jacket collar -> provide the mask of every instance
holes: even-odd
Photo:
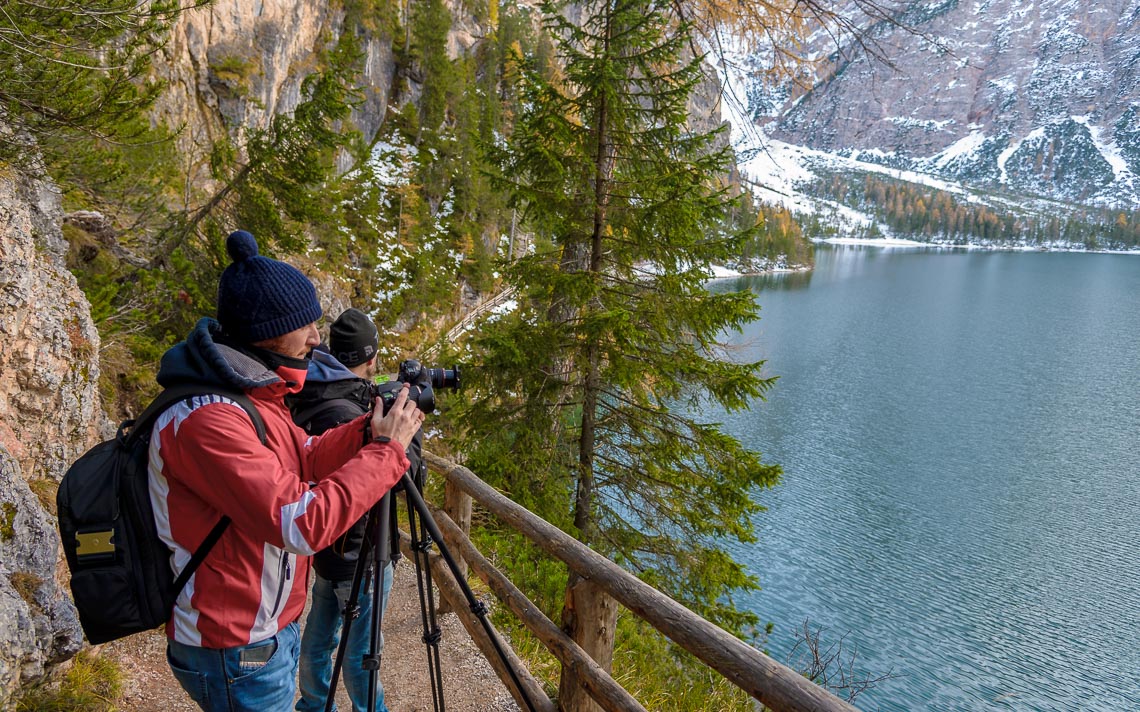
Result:
[[[306,370],[285,364],[272,368],[245,351],[225,343],[220,324],[213,319],[202,318],[184,341],[175,345],[163,355],[157,379],[159,384],[165,387],[186,382],[217,385],[249,391],[268,388],[267,394],[283,395],[300,391],[305,382]]]

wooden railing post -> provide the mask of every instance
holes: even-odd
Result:
[[[567,588],[562,620],[564,630],[607,674],[612,673],[613,651],[618,609],[618,603],[594,583],[571,572]],[[579,680],[575,670],[569,666],[563,666],[558,696],[559,706],[562,712],[602,712],[603,708],[594,701]]]
[[[445,483],[444,504],[443,509],[462,531],[465,537],[469,537],[472,517],[472,497],[449,480]],[[467,576],[468,566],[461,552],[453,552],[453,556],[463,576]],[[439,613],[447,613],[453,611],[450,601],[447,597],[441,597],[437,609]]]

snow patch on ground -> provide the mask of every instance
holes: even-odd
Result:
[[[1021,140],[1011,142],[999,155],[997,161],[1000,176],[999,180],[1002,185],[1008,185],[1008,175],[1006,169],[1007,162],[1023,143],[1028,141],[1040,139],[1044,137],[1045,131],[1044,127],[1038,127],[1032,131]]]
[[[1110,165],[1114,174],[1114,178],[1118,180],[1130,174],[1125,158],[1110,137],[1106,137],[1103,127],[1090,123],[1088,115],[1084,116],[1071,116],[1072,120],[1085,126],[1088,130],[1095,146],[1100,154]]]
[[[882,247],[930,247],[931,243],[917,241],[898,238],[845,238],[837,237],[817,240],[814,241],[838,245],[872,245]]]
[[[989,80],[988,84],[997,88],[1011,93],[1016,91],[1017,87],[1013,77],[1004,77],[997,79]]]
[[[742,276],[743,273],[733,269],[719,265],[712,265],[713,279],[728,278]]]
[[[811,181],[817,177],[809,168],[813,163],[839,169],[883,174],[896,179],[924,185],[958,195],[964,195],[968,192],[959,184],[919,172],[894,168],[822,151],[807,148],[769,139],[764,151],[741,164],[741,168],[749,178],[767,187],[773,192],[780,193],[777,187],[788,190],[797,184]],[[800,197],[813,202],[818,202],[815,198]]]
[[[954,119],[936,120],[907,117],[891,116],[884,119],[894,124],[910,128],[920,128],[933,131],[945,129],[950,124],[956,123]]]
[[[974,156],[984,144],[987,138],[984,132],[975,129],[965,136],[949,146],[944,150],[928,159],[933,165],[939,168],[944,168],[950,163],[960,158]]]

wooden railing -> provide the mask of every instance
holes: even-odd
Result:
[[[451,343],[471,327],[472,323],[487,312],[506,303],[515,297],[515,288],[507,288],[493,295],[470,310],[454,325],[447,331],[440,343]],[[422,358],[426,361],[432,359],[439,351],[439,342],[430,346],[422,352]]]
[[[452,554],[470,568],[555,657],[594,702],[608,712],[645,712],[641,705],[557,625],[481,555],[468,538],[472,499],[488,512],[527,537],[549,555],[565,563],[577,575],[590,582],[774,712],[856,712],[854,707],[686,608],[489,486],[464,467],[425,451],[424,457],[430,468],[445,477],[445,510],[435,510],[435,519]],[[433,574],[445,602],[456,614],[522,709],[529,709],[522,693],[515,688],[478,619],[468,609],[460,589],[437,556],[432,559]],[[539,711],[556,712],[559,707],[544,694],[542,685],[512,659],[527,696]]]

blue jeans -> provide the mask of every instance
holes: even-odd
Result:
[[[351,591],[351,581],[332,582],[315,573],[311,607],[306,621],[301,643],[300,676],[301,697],[295,708],[300,712],[323,712],[331,679],[333,662],[339,642],[343,611]],[[363,585],[357,599],[361,613],[352,622],[342,667],[342,678],[355,712],[368,712],[368,673],[362,667],[362,661],[370,646],[372,593]],[[383,574],[384,607],[386,611],[393,579],[393,566],[387,565]],[[388,712],[383,700],[383,689],[377,676],[377,704],[375,712]],[[384,642],[381,636],[379,647],[382,652]]]
[[[168,641],[167,660],[175,678],[198,706],[206,712],[284,712],[290,710],[295,694],[295,681],[299,651],[299,625],[295,622],[288,625],[271,638],[244,646],[222,649],[205,648]]]

